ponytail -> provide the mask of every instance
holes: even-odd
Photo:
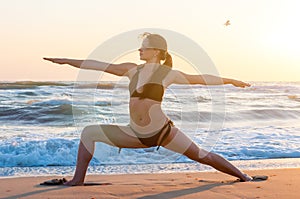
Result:
[[[164,65],[169,66],[171,69],[173,64],[172,57],[169,53],[165,51],[166,52],[162,52],[164,53],[163,59],[164,58],[163,60],[165,60],[163,64]]]

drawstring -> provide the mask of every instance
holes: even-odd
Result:
[[[166,127],[168,127],[166,132],[161,139],[157,146],[157,149],[155,150],[159,150],[159,149],[163,141],[167,138],[170,133],[171,129],[171,126],[173,126],[173,122],[170,120],[166,123],[168,124],[165,124],[159,133],[163,132]]]

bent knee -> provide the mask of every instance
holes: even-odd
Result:
[[[81,137],[81,141],[86,142],[103,142],[107,144],[113,145],[113,144],[107,136],[107,135],[104,130],[105,130],[105,126],[103,125],[89,125],[91,126],[87,126],[82,130]]]
[[[88,126],[84,127],[84,128],[81,133],[81,140],[90,140],[94,138],[97,133],[100,134],[100,127],[98,127],[95,125],[92,125]]]

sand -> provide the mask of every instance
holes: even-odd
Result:
[[[32,199],[37,198],[50,199],[54,198],[75,199],[113,199],[117,198],[132,199],[136,198],[145,199],[184,198],[191,199],[195,198],[224,199],[245,198],[249,199],[262,198],[291,199],[296,199],[300,198],[300,168],[291,168],[287,169],[259,170],[245,171],[251,175],[269,175],[268,181],[254,182],[236,182],[236,178],[227,175],[219,172],[178,173],[160,174],[143,174],[109,175],[88,175],[85,182],[96,182],[111,183],[111,185],[70,187],[62,186],[42,186],[38,183],[54,178],[59,178],[63,176],[3,178],[0,178],[0,198],[28,198]],[[65,177],[70,179],[70,176]]]

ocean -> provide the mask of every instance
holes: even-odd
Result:
[[[249,82],[253,85],[248,88],[236,88],[230,85],[221,86],[185,85],[173,85],[166,91],[162,108],[175,124],[201,147],[221,155],[243,169],[300,167],[300,82]],[[30,176],[43,175],[72,175],[75,169],[77,150],[81,131],[86,125],[95,124],[112,124],[127,125],[129,121],[129,113],[128,106],[129,94],[126,81],[112,82],[38,82],[25,81],[21,82],[0,82],[0,177]],[[196,163],[179,154],[175,154],[161,147],[158,151],[154,148],[140,149],[122,149],[120,153],[118,148],[113,147],[97,142],[95,155],[90,164],[88,174],[107,174],[198,171],[208,171],[209,167]]]

